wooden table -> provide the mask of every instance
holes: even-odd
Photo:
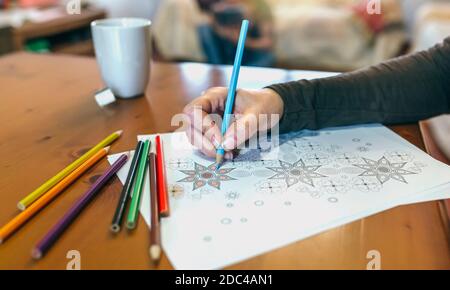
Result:
[[[134,148],[137,134],[174,131],[170,124],[171,117],[182,110],[183,106],[210,86],[224,85],[231,68],[191,64],[174,65],[170,64],[154,64],[150,85],[145,97],[132,100],[122,100],[107,108],[99,108],[94,100],[92,93],[103,85],[94,59],[88,58],[17,53],[0,58],[0,224],[4,224],[17,213],[16,206],[17,201],[109,133],[120,128],[126,130],[121,139],[113,145],[112,152],[119,152]],[[450,269],[449,229],[444,226],[437,201],[400,207],[352,223],[235,265],[231,269],[364,269],[368,261],[365,256],[369,250],[375,249],[381,252],[381,262],[384,269]],[[131,234],[124,231],[114,238],[107,230],[122,186],[117,179],[90,204],[43,260],[36,262],[30,258],[30,250],[35,243],[88,187],[93,181],[109,164],[104,160],[40,213],[0,247],[0,269],[65,269],[68,261],[65,254],[72,249],[80,251],[82,269],[151,269],[148,253],[148,230],[142,219],[137,230]],[[418,128],[416,124],[393,127],[395,131],[419,147],[423,148]],[[260,69],[258,77],[262,82],[271,82],[271,76],[280,72]],[[244,69],[241,73],[241,82],[253,77],[255,70]],[[160,264],[161,269],[172,268],[165,256]]]

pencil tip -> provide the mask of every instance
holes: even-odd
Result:
[[[106,151],[107,154],[110,150],[111,146],[108,146],[103,149]]]
[[[152,245],[149,250],[149,253],[152,260],[155,264],[159,262],[161,254],[161,247],[158,245]]]
[[[124,130],[119,130],[114,133],[118,134],[120,137],[122,135],[123,131]]]
[[[35,248],[35,249],[32,250],[32,257],[37,260],[42,258],[42,252],[39,250]]]
[[[21,202],[20,201],[17,205],[17,207],[20,211],[24,211],[26,209],[25,205]]]
[[[223,161],[223,155],[219,154],[216,157],[216,170],[218,170],[220,168]]]

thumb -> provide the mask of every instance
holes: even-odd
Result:
[[[249,139],[255,135],[258,131],[258,117],[253,113],[247,113],[240,116],[236,116],[236,120],[230,126],[224,136],[223,148],[227,151],[237,149]]]

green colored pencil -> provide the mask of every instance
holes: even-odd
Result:
[[[135,228],[138,215],[141,195],[147,167],[148,167],[148,157],[150,149],[150,141],[148,140],[144,142],[144,145],[141,157],[140,155],[138,173],[136,178],[136,182],[133,189],[132,199],[130,205],[128,213],[127,224],[127,228],[131,230]]]

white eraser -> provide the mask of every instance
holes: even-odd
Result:
[[[98,105],[102,107],[103,107],[115,102],[116,100],[116,99],[113,93],[109,88],[105,88],[105,89],[98,91],[95,95],[95,99]]]

